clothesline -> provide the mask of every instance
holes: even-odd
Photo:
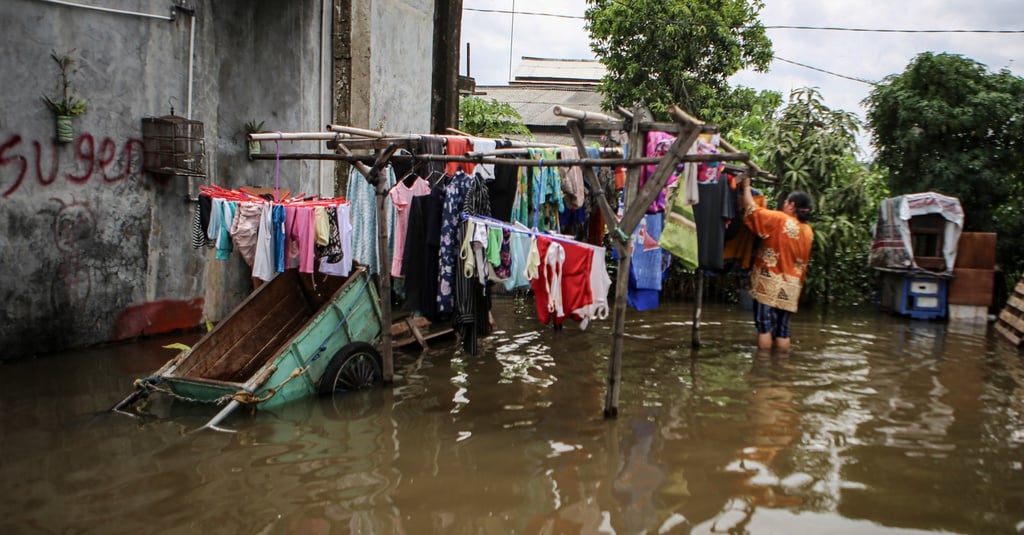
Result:
[[[658,164],[663,158],[657,157],[633,158],[581,158],[546,160],[535,160],[523,158],[472,155],[468,153],[467,155],[455,156],[436,154],[395,154],[389,160],[401,163],[414,163],[422,161],[454,162],[484,164],[504,164],[531,167],[558,166],[562,167],[575,166],[606,167],[633,167]],[[262,153],[252,155],[253,160],[329,160],[368,163],[373,163],[377,160],[375,155],[321,153],[283,153],[279,155]],[[699,154],[685,155],[680,159],[684,162],[745,161],[749,157],[744,153],[727,153],[723,154]]]
[[[491,218],[486,216],[463,214],[463,219],[492,227],[499,228],[535,237],[541,236],[562,242],[584,247],[595,251],[603,249],[603,247],[575,240],[570,237],[558,234],[543,232]]]

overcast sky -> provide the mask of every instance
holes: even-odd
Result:
[[[741,72],[732,78],[735,84],[778,91],[787,98],[791,89],[808,86],[819,88],[829,108],[852,111],[864,118],[862,102],[873,86],[846,77],[876,82],[891,74],[900,74],[914,57],[923,51],[957,53],[986,65],[992,73],[1006,67],[1019,76],[1024,75],[1024,33],[893,33],[768,29],[776,58],[768,73]],[[594,59],[582,18],[586,7],[586,0],[464,0],[461,74],[466,74],[466,45],[470,46],[470,73],[479,85],[504,85],[512,78],[522,56],[570,59]],[[826,0],[767,0],[759,18],[765,26],[800,26],[887,29],[969,30],[1024,30],[1024,3],[1020,0]],[[830,74],[791,63],[787,60],[834,73]],[[548,13],[565,17],[532,15],[528,13]],[[477,10],[502,11],[506,13],[481,12]]]

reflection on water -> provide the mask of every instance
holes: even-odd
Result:
[[[794,318],[794,351],[789,356],[757,353],[748,312],[717,304],[704,307],[700,351],[690,349],[692,309],[689,304],[666,304],[656,311],[628,313],[619,419],[602,419],[611,322],[594,322],[583,332],[574,323],[557,332],[536,323],[530,307],[510,299],[495,302],[499,331],[481,342],[479,356],[465,355],[454,342],[437,342],[428,352],[398,354],[395,383],[389,387],[331,398],[301,400],[273,412],[234,415],[224,424],[238,433],[190,432],[212,416],[211,408],[154,398],[138,419],[102,412],[128,393],[132,380],[159,367],[172,354],[157,340],[0,365],[0,474],[7,490],[0,504],[0,532],[335,533],[1014,533],[1024,523],[1024,362],[1020,354],[983,325],[915,321],[867,311],[803,312]]]

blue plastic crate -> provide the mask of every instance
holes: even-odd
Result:
[[[929,319],[945,317],[947,308],[947,279],[917,276],[906,276],[903,281],[903,289],[900,301],[899,313],[918,319]]]

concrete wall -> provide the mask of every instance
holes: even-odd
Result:
[[[370,93],[368,129],[382,126],[386,132],[409,133],[429,133],[431,124],[431,95],[434,0],[398,0],[387,2],[377,0],[372,3],[371,27],[375,32],[371,35],[370,80],[372,89]],[[390,21],[406,21],[394,28]]]
[[[0,358],[25,356],[199,325],[205,319],[220,320],[250,292],[249,270],[236,253],[228,262],[213,260],[210,251],[191,248],[193,199],[200,184],[274,186],[274,162],[247,160],[242,125],[250,119],[263,120],[267,131],[320,131],[331,118],[330,41],[324,38],[324,12],[330,18],[332,0],[200,0],[190,3],[195,15],[194,56],[190,75],[191,16],[179,12],[173,21],[104,12],[34,0],[6,0],[0,4],[4,30],[0,35],[0,235],[0,345]],[[352,2],[352,9],[368,14],[369,28],[361,27],[372,50],[363,71],[369,74],[353,102],[366,102],[361,112],[368,124],[385,119],[388,130],[426,131],[429,124],[430,51],[432,0],[368,0]],[[142,171],[141,120],[145,117],[188,114],[191,77],[191,118],[204,122],[208,176],[205,180],[155,176]],[[76,93],[90,102],[88,111],[76,119],[73,143],[56,144],[53,114],[44,105],[39,95],[54,93],[57,73],[50,51],[69,52],[78,62],[71,79]],[[333,167],[330,163],[282,161],[279,180],[283,188],[331,195]],[[142,0],[76,0],[76,3],[169,16],[168,5]],[[282,151],[317,152],[320,144],[289,142]],[[274,151],[274,143],[264,143],[263,151]]]

